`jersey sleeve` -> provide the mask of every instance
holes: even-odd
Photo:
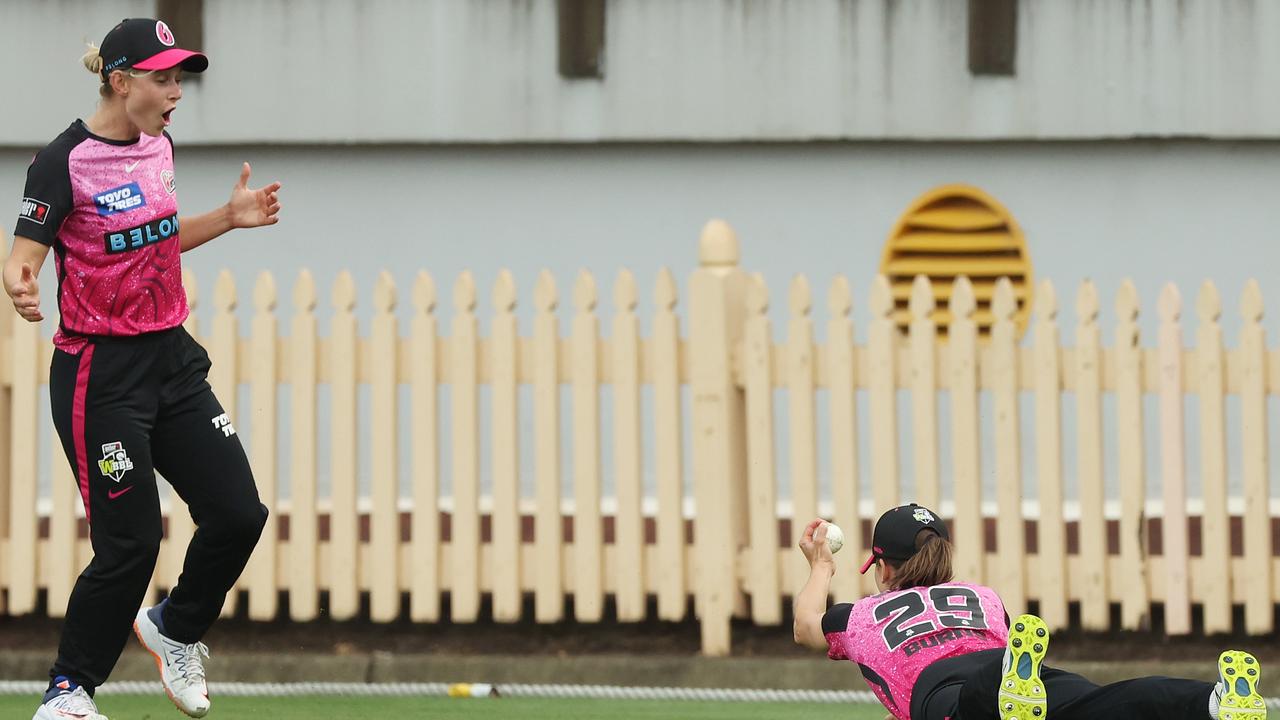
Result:
[[[823,634],[829,644],[828,657],[834,660],[843,660],[850,659],[847,653],[844,640],[853,606],[851,603],[841,603],[832,606],[823,616],[821,622]]]
[[[71,214],[73,203],[68,161],[69,153],[61,143],[54,143],[37,154],[29,168],[14,235],[26,237],[46,245],[52,245],[63,222]]]

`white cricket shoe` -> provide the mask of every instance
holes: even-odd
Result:
[[[49,698],[39,706],[32,720],[107,720],[107,717],[99,713],[91,696],[81,686],[75,686],[73,690],[66,690]]]
[[[209,656],[208,648],[202,643],[184,644],[164,636],[148,614],[150,608],[144,607],[137,614],[133,625],[135,633],[143,646],[154,658],[167,694],[179,710],[191,717],[200,718],[208,713],[210,706],[202,659]]]

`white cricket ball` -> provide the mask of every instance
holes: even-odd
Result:
[[[839,551],[843,547],[844,541],[844,534],[840,527],[832,523],[827,522],[826,525],[826,537],[829,548],[833,554]]]

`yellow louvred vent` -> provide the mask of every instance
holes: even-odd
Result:
[[[911,321],[909,306],[913,283],[917,275],[928,276],[936,302],[933,317],[940,335],[945,335],[951,316],[948,308],[957,277],[968,276],[973,287],[977,306],[974,319],[983,337],[989,334],[993,320],[991,305],[998,278],[1009,277],[1017,303],[1015,318],[1020,334],[1026,325],[1031,302],[1032,268],[1023,233],[1008,210],[984,191],[972,186],[958,184],[942,186],[926,192],[908,208],[895,225],[884,250],[880,270],[888,279],[895,303],[894,321],[905,332]]]

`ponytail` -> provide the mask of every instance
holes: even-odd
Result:
[[[103,67],[103,61],[99,52],[99,48],[91,43],[87,43],[87,50],[82,57],[82,62],[85,68],[90,72],[96,75],[100,75]]]
[[[951,581],[954,575],[952,566],[953,552],[952,544],[932,529],[923,529],[916,534],[915,541],[916,552],[912,557],[898,565],[894,565],[895,571],[890,581],[893,590],[905,589],[914,587],[939,585]]]
[[[81,59],[82,63],[86,70],[100,78],[101,83],[99,89],[99,93],[102,98],[110,97],[112,93],[112,89],[108,77],[102,77],[102,71],[104,63],[99,51],[99,48],[91,43],[87,43],[87,49]]]

